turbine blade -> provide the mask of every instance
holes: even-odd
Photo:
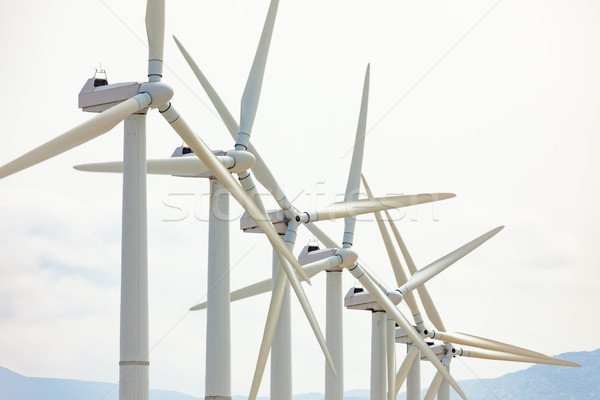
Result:
[[[543,359],[530,357],[497,351],[489,350],[456,349],[456,355],[475,358],[520,362],[561,366],[580,367],[580,365],[576,363],[564,360],[553,358],[547,358]]]
[[[441,336],[441,340],[453,343],[477,347],[485,349],[509,353],[520,355],[525,357],[545,359],[549,359],[550,357],[542,353],[537,352],[520,347],[497,341],[481,337],[455,332],[450,333],[446,332],[436,332],[436,337]]]
[[[198,66],[194,60],[177,38],[173,36],[177,46],[188,64],[196,76],[198,80],[210,99],[234,140],[236,139],[239,128],[238,124],[213,87]]]
[[[249,396],[249,400],[255,400],[259,389],[276,328],[283,299],[286,283],[286,274],[298,298],[313,330],[329,365],[334,375],[336,374],[334,365],[324,337],[300,283],[295,274],[285,259],[281,258],[278,253],[280,265],[276,275],[276,280],[272,296],[258,359]],[[282,273],[283,269],[287,274]]]
[[[213,87],[190,55],[175,36],[174,38],[178,47],[210,99],[234,140],[237,140],[237,134],[240,129],[238,124]],[[251,168],[252,172],[257,179],[272,195],[280,205],[284,211],[287,211],[289,204],[285,194],[275,179],[272,173],[252,143],[248,144],[248,151],[254,155],[256,159],[254,164]]]
[[[305,224],[306,228],[327,248],[340,248],[341,246],[339,245],[324,232],[315,224]]]
[[[125,119],[130,115],[149,105],[151,101],[149,94],[139,94],[112,107],[66,132],[5,165],[0,168],[0,179],[37,164],[78,146],[109,131]]]
[[[230,302],[241,300],[246,298],[255,296],[264,293],[272,291],[272,278],[264,280],[240,289],[234,291],[230,293]],[[190,308],[190,311],[195,311],[199,310],[206,309],[208,303],[205,301],[194,306]]]
[[[412,345],[398,371],[396,375],[395,382],[395,394],[394,398],[396,398],[414,362],[419,362],[418,358],[419,350],[416,346]]]
[[[380,211],[437,201],[455,197],[455,194],[443,193],[435,193],[433,194],[426,194],[410,195],[382,197],[371,199],[365,199],[333,203],[317,211],[310,213],[310,221],[316,220],[318,221],[341,218],[360,215]]]
[[[437,372],[434,377],[428,389],[424,398],[424,400],[433,400],[438,392],[440,387],[443,380],[443,379],[442,375],[438,372]]]
[[[248,400],[255,400],[260,386],[276,329],[281,309],[286,286],[286,278],[280,265],[277,271],[276,277],[268,312],[258,357],[249,395]]]
[[[401,293],[409,292],[426,282],[475,249],[495,235],[505,227],[500,226],[477,238],[456,250],[437,260],[416,272],[407,283],[407,284],[400,288]]]
[[[366,122],[368,107],[368,102],[370,75],[370,65],[368,65],[366,70],[363,87],[359,117],[355,138],[351,163],[346,189],[345,194],[344,201],[353,201],[358,199],[360,187],[360,178],[362,167],[366,127]],[[345,225],[343,243],[344,246],[352,246],[356,220],[354,216],[345,217]]]
[[[440,316],[424,283],[417,287],[417,291],[427,315],[429,319],[437,329],[444,331],[446,330]],[[386,210],[385,212],[390,226],[408,267],[410,274],[413,275],[417,272],[416,266],[396,226],[391,217],[390,213]]]
[[[268,12],[252,66],[247,81],[241,101],[240,128],[240,132],[244,133],[250,136],[256,113],[258,106],[266,63],[273,31],[279,0],[272,0],[270,4]]]
[[[263,231],[274,249],[286,259],[298,272],[302,278],[309,282],[310,280],[306,275],[295,257],[285,244],[265,214],[252,200],[235,180],[230,173],[203,141],[195,134],[184,120],[171,105],[168,109],[163,112],[163,115],[174,129],[187,144],[201,161],[208,167],[211,172],[236,199],[254,220]]]
[[[147,34],[149,53],[149,58],[148,75],[151,81],[160,81],[162,74],[162,70],[164,46],[165,16],[165,0],[147,0],[146,17],[145,21]]]
[[[267,292],[272,291],[272,279],[269,278],[264,280],[237,290],[230,293],[230,301],[235,301],[243,299]],[[311,278],[317,274],[329,268],[339,265],[339,262],[336,263],[336,257],[331,257],[302,266],[308,278]],[[207,302],[202,302],[192,307],[190,310],[194,311],[204,309],[206,308]]]
[[[398,257],[396,250],[393,245],[391,238],[382,218],[381,212],[374,212],[378,227],[386,249],[393,270],[397,285],[399,287],[403,285],[408,281],[407,277]],[[409,292],[404,298],[413,316],[420,314],[419,309],[413,294]],[[367,193],[369,199],[374,199],[373,195],[364,175],[361,175],[363,184]]]
[[[202,161],[196,157],[172,157],[174,158],[156,159],[147,160],[147,174],[170,175],[196,176],[208,171],[208,169]],[[117,161],[115,162],[110,162],[83,164],[75,166],[74,168],[81,171],[92,172],[119,173],[123,172],[123,161]],[[233,158],[225,156],[217,156],[218,159],[226,165],[232,163]]]

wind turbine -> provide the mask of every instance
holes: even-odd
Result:
[[[96,102],[98,115],[40,146],[0,168],[0,179],[65,152],[109,131],[124,120],[124,155],[122,235],[120,348],[119,398],[124,399],[147,399],[149,395],[148,295],[147,279],[147,244],[145,156],[145,115],[148,108],[161,108],[172,98],[173,90],[161,82],[163,66],[164,28],[164,0],[147,0],[146,25],[149,51],[148,70],[148,81],[144,83],[132,83],[124,85],[104,85],[95,89],[91,96],[103,102]],[[126,86],[132,94],[124,98],[121,89]],[[89,105],[94,105],[94,98]]]
[[[579,366],[578,364],[563,360],[552,358],[547,355],[502,342],[462,333],[451,333],[445,332],[445,327],[424,283],[416,287],[427,315],[432,322],[441,332],[425,328],[421,318],[421,331],[424,336],[432,339],[443,340],[445,344],[438,347],[438,353],[443,356],[442,363],[448,370],[453,356],[459,355],[498,360],[517,361],[566,366]],[[404,380],[409,376],[409,382],[407,386],[407,400],[419,399],[420,394],[419,363],[414,361],[418,358],[418,350],[409,342],[409,351],[398,372],[395,376],[388,371],[388,375],[394,382],[395,389],[391,394],[388,388],[388,394],[389,398],[395,398]],[[404,272],[380,212],[375,214],[379,230],[387,250],[390,261],[394,269]],[[409,281],[415,279],[426,267],[421,270],[417,270],[414,262],[400,234],[389,213],[385,211],[388,222],[391,228],[412,276]],[[431,400],[440,389],[438,396],[439,400],[449,400],[449,392],[447,384],[443,380],[442,376],[438,371],[424,399]],[[456,254],[459,258],[465,255],[500,231],[503,227],[501,226],[449,254]],[[454,349],[453,343],[469,345],[482,348],[484,350],[476,350]],[[391,352],[395,347],[388,347],[387,357],[391,366],[391,359],[396,357]],[[363,183],[369,197],[374,197],[363,175]],[[443,257],[447,259],[450,255]]]

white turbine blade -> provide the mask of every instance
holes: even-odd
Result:
[[[160,81],[162,74],[162,69],[164,46],[165,16],[165,0],[147,0],[146,17],[145,21],[148,41],[149,55],[148,75],[151,81]]]
[[[286,286],[286,279],[281,267],[277,269],[276,280],[270,303],[260,348],[248,400],[255,400],[260,386],[277,325],[280,313]]]
[[[399,289],[403,294],[411,291],[426,282],[475,249],[495,235],[505,227],[500,226],[477,238],[456,250],[437,260],[416,272],[407,283]]]
[[[240,300],[267,292],[272,291],[272,277],[237,290],[230,293],[230,301],[235,301]],[[309,278],[311,278],[317,274],[337,265],[330,260],[338,257],[329,257],[329,258],[317,261],[303,266],[304,271]],[[207,302],[202,302],[189,309],[193,311],[204,309],[206,308]]]
[[[241,101],[240,127],[240,131],[250,136],[258,106],[264,74],[269,49],[279,1],[277,0],[272,0],[270,4],[268,12],[254,60],[250,71]]]
[[[80,145],[109,131],[129,116],[150,104],[151,98],[147,93],[139,94],[112,107],[83,123],[66,132],[5,165],[0,168],[0,179],[44,161]]]
[[[315,224],[305,224],[306,228],[327,248],[340,248],[341,246],[339,245],[324,232]]]
[[[170,175],[176,175],[195,176],[207,172],[208,169],[204,163],[196,157],[176,157],[172,158],[147,160],[147,174]],[[92,163],[74,166],[74,168],[81,171],[90,172],[117,173],[123,173],[123,161],[116,161],[114,162]],[[222,156],[217,156],[220,160]]]
[[[258,295],[264,293],[272,291],[272,278],[268,279],[264,280],[240,289],[234,291],[230,293],[230,300],[231,302],[240,300]],[[207,305],[207,302],[202,302],[190,308],[190,311],[195,311],[199,310],[206,309]]]
[[[239,130],[239,125],[208,80],[190,55],[179,41],[174,37],[177,45],[186,60],[212,102],[234,140],[236,141]],[[254,155],[256,160],[251,169],[254,175],[257,179],[273,196],[278,203],[283,206],[287,200],[285,194],[276,181],[273,175],[252,143],[248,144],[248,151]],[[284,207],[284,212],[288,209]]]
[[[446,330],[440,316],[424,283],[417,287],[418,294],[427,315],[429,319],[437,329],[444,331]],[[417,272],[417,268],[398,230],[391,217],[390,213],[386,210],[385,212],[390,226],[408,267],[410,274],[413,275]]]
[[[198,66],[194,60],[177,38],[173,36],[177,46],[188,64],[194,73],[213,104],[218,113],[222,119],[234,140],[236,139],[239,128],[238,124],[213,87]]]
[[[433,400],[438,392],[440,387],[443,380],[443,379],[442,375],[438,372],[437,372],[434,377],[428,389],[424,398],[424,400]]]
[[[175,157],[160,159],[153,159],[147,160],[147,172],[148,174],[196,177],[209,171],[208,167],[197,157],[189,156],[184,157]],[[75,169],[88,172],[123,173],[123,161],[116,161],[110,162],[83,164],[74,166]],[[241,163],[233,157],[226,155],[224,156],[217,156],[217,159],[228,169],[232,172],[237,171],[239,164],[246,163],[246,159]]]
[[[355,138],[351,163],[345,194],[344,201],[357,200],[359,195],[362,166],[366,128],[366,121],[368,109],[368,102],[370,79],[370,65],[369,63],[365,73],[361,103],[358,123]]]
[[[362,169],[366,128],[366,122],[368,107],[368,102],[370,75],[370,63],[366,69],[363,87],[359,117],[355,138],[351,163],[346,189],[345,194],[344,201],[350,201],[357,200],[359,196],[360,184],[360,177]],[[352,246],[353,240],[356,218],[352,216],[345,218],[345,224],[343,246]]]
[[[431,194],[424,194],[396,196],[380,197],[372,199],[364,199],[352,201],[335,202],[319,210],[304,215],[304,218],[308,220],[303,222],[316,221],[320,221],[332,219],[342,218],[398,208],[437,201],[455,197],[455,194],[445,193],[435,193]]]
[[[453,378],[439,360],[435,353],[428,346],[420,335],[382,290],[372,281],[368,275],[364,274],[364,270],[360,269],[359,265],[355,263],[354,271],[350,267],[350,272],[362,283],[365,288],[375,299],[378,303],[394,320],[409,337],[412,341],[421,351],[452,386],[462,398],[466,400],[466,396]]]
[[[489,350],[456,349],[456,355],[475,358],[519,362],[553,365],[561,366],[580,367],[579,364],[565,360],[553,358],[544,358],[544,359],[528,357],[515,354]]]
[[[414,362],[419,362],[418,356],[419,354],[419,349],[413,345],[408,352],[396,375],[395,382],[395,392],[394,399],[397,396]]]
[[[437,372],[428,389],[424,398],[424,400],[433,400],[437,394],[443,381],[443,376],[438,372]],[[452,359],[448,354],[443,361],[443,365],[449,365]]]
[[[509,353],[534,358],[549,359],[550,357],[542,353],[537,352],[520,347],[497,341],[481,337],[455,332],[450,333],[446,332],[435,332],[435,338],[448,342],[465,345],[477,347],[485,349]]]
[[[258,392],[270,350],[280,313],[286,281],[286,275],[282,272],[282,268],[279,268],[276,274],[276,280],[272,296],[264,331],[256,367],[248,400],[255,400]],[[288,276],[304,310],[328,362],[329,366],[334,374],[336,374],[332,359],[328,349],[324,338],[300,284],[298,280],[290,278],[290,276],[295,276],[289,265],[286,267],[290,270]],[[286,264],[286,260],[280,258],[280,264],[285,270]]]
[[[393,245],[391,238],[382,218],[381,212],[376,212],[375,215],[377,224],[387,252],[395,277],[398,287],[402,286],[408,281],[407,277],[398,257],[396,250]],[[409,307],[413,316],[420,314],[419,308],[413,295],[409,292],[404,298],[404,299]],[[369,200],[374,198],[370,188],[364,176],[361,175],[363,184],[367,193]]]
[[[195,134],[180,115],[175,110],[171,105],[169,113],[165,112],[162,114],[185,142],[192,150],[195,154],[209,169],[212,173],[235,198],[254,220],[263,231],[274,249],[286,259],[298,272],[303,279],[310,283],[301,266],[278,234],[268,218],[246,193],[242,187],[237,183],[230,173],[203,141]]]

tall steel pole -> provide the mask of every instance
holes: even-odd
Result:
[[[373,311],[372,316],[371,345],[371,355],[370,400],[386,400],[386,367],[387,363],[386,356],[386,313],[382,311]]]
[[[406,400],[419,400],[420,398],[421,387],[420,376],[420,353],[419,353],[412,364],[407,377],[406,396]],[[410,351],[412,344],[407,344],[407,352]]]
[[[146,116],[142,114],[133,114],[124,120],[124,155],[122,229],[121,282],[119,388],[119,400],[149,400],[149,350],[148,287],[147,237],[146,150]]]
[[[287,282],[276,330],[271,347],[270,398],[280,400],[292,400],[292,379],[291,326],[290,287],[289,280]],[[273,253],[272,271],[273,277],[273,285],[275,285],[277,271],[279,267],[279,260],[274,250]],[[293,244],[288,244],[289,247],[293,247]]]
[[[208,248],[207,309],[206,348],[205,400],[231,400],[231,335],[230,312],[230,286],[229,211],[229,194],[217,179],[211,177],[209,181],[210,185],[209,239]]]
[[[342,274],[342,270],[337,267],[326,271],[326,342],[328,347],[336,369],[337,378],[326,363],[325,367],[325,400],[343,400],[344,393],[343,342],[343,313]]]

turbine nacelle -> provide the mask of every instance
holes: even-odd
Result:
[[[380,312],[385,310],[370,293],[359,287],[354,287],[349,290],[344,298],[344,306],[349,309],[362,310],[366,310],[374,312]],[[387,297],[396,305],[400,303],[402,299],[402,295],[396,295],[397,291],[386,292]]]
[[[112,107],[139,94],[146,93],[150,96],[151,100],[149,107],[156,108],[168,102],[172,97],[174,93],[172,89],[165,84],[157,82],[125,82],[112,84],[108,84],[107,80],[94,77],[87,80],[80,92],[78,96],[78,105],[83,111],[90,112],[103,112]],[[146,113],[147,109],[143,108],[136,113]]]

